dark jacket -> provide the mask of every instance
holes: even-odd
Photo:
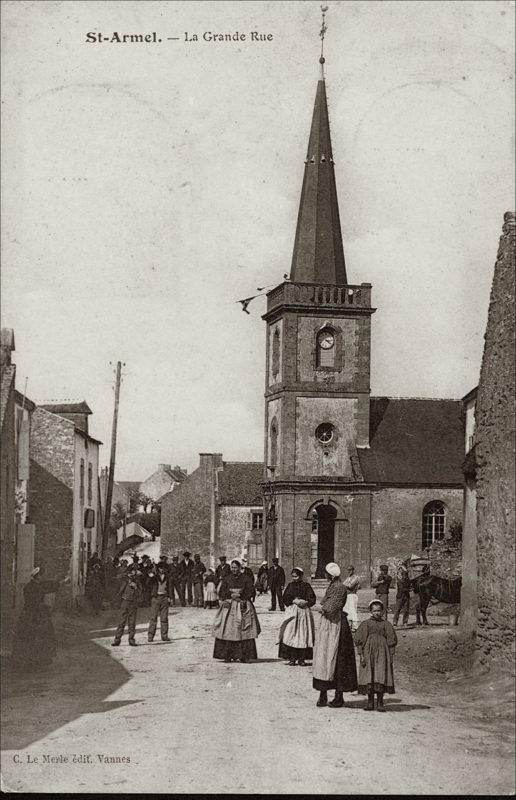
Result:
[[[158,578],[159,572],[155,571],[148,574],[148,585],[150,589],[152,599],[153,598],[158,596],[159,581]],[[170,580],[166,572],[164,573],[166,593],[167,597],[171,597],[170,586]]]
[[[203,583],[203,577],[207,570],[205,565],[201,562],[195,563],[194,561],[194,565],[192,571],[192,577],[194,583]]]
[[[137,604],[142,601],[143,595],[140,577],[131,578],[125,574],[122,579],[119,593],[122,600]],[[135,586],[130,586],[131,582],[135,584]]]
[[[309,608],[316,604],[316,597],[311,585],[302,579],[297,581],[293,581],[288,584],[283,594],[283,601],[286,607],[292,605],[294,599],[299,599],[306,600]]]
[[[217,580],[217,584],[224,578],[228,576],[231,572],[229,564],[225,563],[224,564],[219,563],[219,564],[216,568],[215,573]]]
[[[180,563],[175,563],[173,562],[168,565],[168,571],[170,580],[174,583],[177,584],[181,579],[182,572]]]
[[[372,582],[371,586],[376,589],[376,596],[388,595],[390,585],[392,581],[392,577],[387,574],[380,573],[376,581]]]
[[[193,560],[189,559],[188,564],[184,558],[180,563],[180,571],[181,569],[180,579],[184,581],[191,581],[193,576],[193,572],[194,562]]]
[[[270,566],[268,573],[268,578],[269,584],[272,588],[272,586],[277,587],[277,586],[282,587],[285,585],[285,573],[283,567],[279,566]]]

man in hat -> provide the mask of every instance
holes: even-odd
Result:
[[[268,581],[271,592],[271,607],[268,609],[275,612],[276,608],[276,598],[277,598],[281,612],[285,610],[282,593],[285,582],[285,573],[283,568],[279,564],[279,559],[276,557],[272,559],[272,565],[269,570],[268,577]]]
[[[169,579],[165,562],[160,560],[155,569],[151,570],[148,574],[148,579],[151,595],[151,614],[148,631],[148,641],[152,642],[156,632],[158,614],[160,619],[160,629],[162,641],[166,642],[170,641],[168,634],[168,612],[170,593]]]
[[[150,558],[146,553],[142,557],[139,567],[140,573],[140,579],[142,587],[143,597],[141,603],[141,607],[151,607],[151,588],[149,580],[149,574],[153,568],[153,564]]]
[[[206,572],[206,566],[201,561],[200,554],[194,554],[194,562],[192,570],[192,576],[194,596],[194,605],[197,607],[204,608],[204,575]]]
[[[188,601],[188,605],[192,605],[193,601],[193,566],[194,562],[190,559],[191,554],[188,550],[183,553],[183,559],[180,564],[181,574],[181,583],[183,598]]]
[[[215,573],[217,581],[217,586],[224,578],[228,577],[231,572],[229,564],[227,564],[226,557],[224,554],[219,557],[219,564],[216,568]]]
[[[124,632],[125,626],[127,623],[128,630],[129,644],[132,646],[137,646],[135,639],[137,608],[142,596],[142,589],[137,567],[134,563],[128,567],[126,575],[122,578],[120,590],[121,604],[121,616],[119,624],[115,633],[115,637],[112,646],[119,646]]]
[[[388,566],[383,563],[380,567],[380,573],[375,581],[371,582],[371,586],[376,589],[376,596],[381,600],[383,605],[382,614],[382,618],[386,620],[388,619],[388,607],[389,591],[392,580],[392,578],[388,573]]]
[[[410,608],[410,590],[411,584],[407,567],[403,563],[399,568],[397,576],[396,599],[396,604],[392,624],[396,629],[400,613],[403,612],[403,626],[407,626],[409,620]]]
[[[169,566],[169,573],[170,595],[172,601],[172,605],[176,606],[175,597],[175,593],[177,593],[178,599],[181,605],[185,607],[185,600],[182,588],[181,575],[181,568],[178,556],[173,556],[172,562]]]

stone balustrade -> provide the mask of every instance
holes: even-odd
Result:
[[[322,307],[343,307],[370,308],[371,302],[371,284],[350,285],[342,286],[305,283],[295,283],[287,281],[271,290],[267,295],[268,302],[267,307],[268,312],[278,306],[285,305],[292,305]]]

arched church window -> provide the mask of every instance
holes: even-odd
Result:
[[[272,350],[272,375],[275,380],[279,374],[280,352],[280,337],[278,328],[276,328],[273,333]]]
[[[269,460],[270,466],[277,466],[278,444],[278,432],[277,425],[275,420],[271,423],[270,432],[270,458]]]
[[[446,510],[444,504],[440,501],[432,501],[423,508],[422,533],[422,547],[427,548],[434,542],[443,539],[445,532]]]
[[[328,444],[333,440],[335,431],[334,426],[330,423],[321,423],[316,429],[315,433],[316,437],[320,443],[324,444]]]
[[[325,328],[318,332],[316,343],[316,367],[335,367],[335,360],[336,344],[334,331],[330,328]]]

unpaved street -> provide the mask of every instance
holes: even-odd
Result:
[[[317,694],[311,687],[311,668],[290,668],[277,658],[275,636],[283,615],[267,611],[268,597],[256,602],[263,631],[258,640],[259,663],[225,664],[213,660],[210,624],[215,612],[190,608],[170,610],[172,644],[146,643],[145,622],[138,624],[139,648],[129,648],[125,636],[121,648],[111,648],[114,612],[75,622],[82,634],[63,632],[65,641],[52,668],[36,676],[21,677],[8,674],[4,677],[2,774],[4,791],[115,792],[414,793],[505,794],[513,792],[512,742],[492,725],[468,722],[460,709],[438,704],[413,688],[419,683],[402,662],[405,637],[438,635],[439,631],[402,631],[398,650],[397,695],[387,698],[388,713],[363,712],[363,698],[347,694],[344,709],[316,709]],[[101,762],[100,757],[125,757],[126,763]],[[62,759],[59,763],[44,763],[44,755]],[[145,621],[147,609],[138,612]]]

